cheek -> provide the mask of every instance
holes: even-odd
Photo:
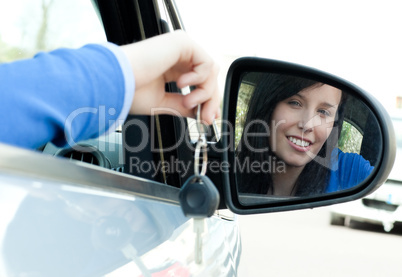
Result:
[[[276,122],[276,126],[271,125],[270,129],[269,144],[270,149],[275,152],[275,151],[281,143],[287,142],[286,141],[286,137],[287,131],[291,128],[291,124],[285,123],[285,121],[279,121],[281,122]]]

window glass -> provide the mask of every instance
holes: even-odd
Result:
[[[0,62],[6,62],[31,57],[39,51],[48,51],[60,47],[67,47],[76,48],[88,43],[106,42],[106,39],[102,25],[90,0],[71,0],[67,1],[59,0],[16,0],[12,1],[0,1]]]

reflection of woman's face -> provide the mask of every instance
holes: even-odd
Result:
[[[310,86],[309,87],[286,99],[278,103],[274,110],[271,118],[269,143],[272,150],[276,156],[288,165],[297,167],[304,166],[316,156],[322,147],[332,130],[337,110],[341,97],[341,90],[328,85]]]

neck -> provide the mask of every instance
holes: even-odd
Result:
[[[301,167],[296,167],[288,166],[285,168],[287,169],[282,172],[278,172],[272,173],[273,189],[273,195],[282,196],[289,196],[294,195],[295,191],[294,189],[298,178],[305,166]],[[272,194],[272,190],[267,193]]]

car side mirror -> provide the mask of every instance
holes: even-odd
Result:
[[[224,172],[224,190],[227,207],[236,213],[243,214],[260,213],[308,208],[334,204],[353,200],[365,196],[384,183],[393,165],[395,157],[395,135],[389,115],[378,101],[369,94],[346,80],[312,68],[285,62],[251,57],[237,59],[229,69],[226,83],[223,113],[222,135],[223,161],[229,165],[229,170]]]

